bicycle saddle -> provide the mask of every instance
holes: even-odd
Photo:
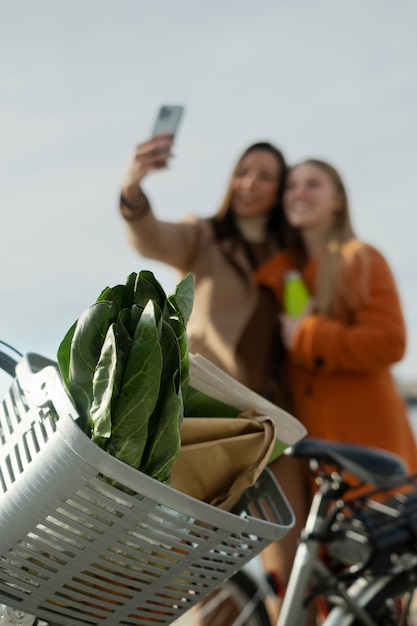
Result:
[[[381,449],[354,444],[328,441],[317,438],[305,438],[292,446],[288,452],[291,456],[315,459],[319,462],[334,464],[346,470],[364,482],[375,486],[384,488],[395,487],[402,483],[407,474],[407,470],[405,464],[398,456]]]

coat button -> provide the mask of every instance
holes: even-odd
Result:
[[[310,396],[313,395],[313,387],[310,386],[306,386],[305,389],[305,394],[306,396]]]
[[[325,363],[325,361],[322,357],[318,357],[315,359],[315,363],[316,367],[323,367]]]

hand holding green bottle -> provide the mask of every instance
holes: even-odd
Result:
[[[283,302],[285,313],[292,317],[296,317],[302,314],[306,306],[310,299],[310,295],[305,284],[302,279],[300,272],[296,270],[292,270],[286,273],[285,279],[284,296]]]

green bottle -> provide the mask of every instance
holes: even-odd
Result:
[[[285,274],[284,299],[284,311],[290,316],[297,316],[302,313],[310,297],[310,295],[302,279],[300,272],[296,270],[291,270]]]

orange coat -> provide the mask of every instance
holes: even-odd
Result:
[[[405,327],[395,281],[384,257],[372,246],[353,240],[344,245],[342,258],[350,260],[344,267],[343,276],[345,290],[350,294],[348,300],[339,294],[334,311],[328,318],[313,314],[303,320],[297,332],[288,355],[289,380],[293,399],[293,414],[306,426],[309,436],[380,447],[396,453],[406,461],[410,472],[417,472],[417,447],[404,402],[398,392],[390,370],[391,365],[402,358],[405,348]],[[257,270],[257,280],[273,289],[282,303],[284,273],[294,267],[287,252],[277,254]],[[318,263],[311,259],[304,269],[303,278],[311,294],[313,294]],[[363,284],[368,287],[364,293]]]

